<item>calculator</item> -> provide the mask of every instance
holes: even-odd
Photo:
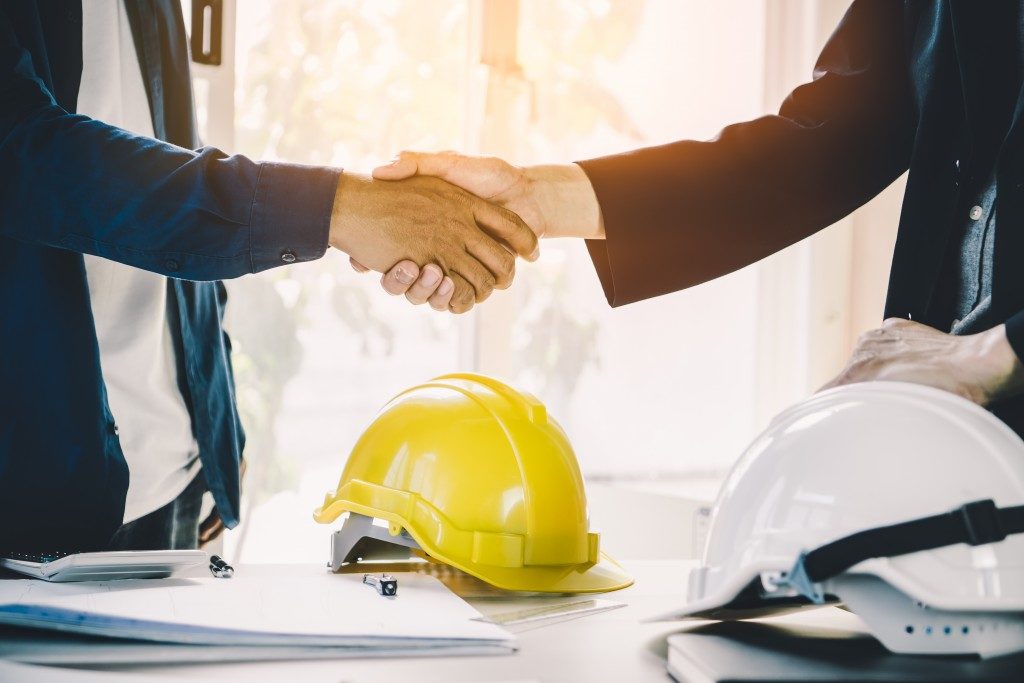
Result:
[[[31,577],[52,582],[96,581],[127,579],[167,578],[197,566],[208,566],[210,557],[201,550],[158,550],[154,551],[123,551],[89,552],[58,551],[42,553],[29,553],[7,552],[0,553],[0,567]]]

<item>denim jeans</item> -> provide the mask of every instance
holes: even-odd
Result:
[[[163,507],[138,519],[122,525],[112,538],[109,544],[108,550],[142,550],[193,549],[197,548],[202,500],[206,488],[202,471],[200,471],[182,493],[175,499]]]

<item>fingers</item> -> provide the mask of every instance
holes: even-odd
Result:
[[[372,177],[376,179],[393,181],[402,180],[417,174],[417,165],[414,160],[408,157],[408,153],[403,152],[398,158],[387,164],[379,166],[373,169],[372,173]]]
[[[364,273],[369,271],[369,269],[350,256],[350,264],[353,269],[354,270],[359,273]]]
[[[412,261],[405,260],[397,264],[381,277],[382,286],[389,293],[393,295],[405,294],[406,298],[415,305],[429,303],[432,308],[438,311],[451,311],[455,313],[461,313],[469,311],[475,303],[477,295],[474,285],[457,273],[453,273],[449,276],[444,276],[440,267],[435,264],[428,264],[421,269]],[[467,258],[467,264],[472,260]]]
[[[201,548],[206,545],[215,540],[225,531],[226,527],[219,514],[215,508],[200,524],[198,532],[198,546]]]
[[[844,381],[844,375],[841,373],[825,384],[818,389],[816,393],[824,392],[825,391],[843,385]]]
[[[470,282],[457,272],[450,272],[449,277],[453,283],[453,292],[451,296],[448,309],[452,312],[458,314],[465,313],[472,309],[476,299],[476,293],[474,288]]]
[[[486,236],[482,234],[479,239],[473,240],[467,245],[467,251],[494,275],[495,287],[499,289],[507,289],[512,283],[515,272],[515,256],[505,247]]]
[[[394,266],[386,273],[381,278],[381,285],[389,294],[396,295],[405,294],[420,275],[420,270],[417,264],[408,260],[403,260]]]
[[[516,214],[509,210],[484,201],[475,201],[473,208],[474,217],[479,227],[487,234],[493,238],[509,246],[513,251],[529,261],[535,261],[539,256],[539,244],[537,236],[529,226]]]
[[[440,286],[442,282],[444,275],[439,266],[435,264],[428,264],[422,268],[419,276],[405,294],[409,302],[415,305],[420,305],[427,302]]]
[[[496,284],[496,276],[468,252],[464,252],[461,258],[458,258],[456,262],[450,266],[449,270],[462,276],[472,287],[475,293],[475,302],[480,303],[486,300],[493,291]]]
[[[443,178],[455,162],[455,155],[440,153],[424,153],[404,151],[394,160],[388,164],[375,168],[372,173],[374,178],[385,180],[401,180],[418,174],[435,176]]]
[[[442,279],[441,283],[429,298],[429,304],[434,310],[441,311],[445,311],[449,310],[455,290],[455,284],[451,277],[446,276]]]
[[[416,175],[436,177],[466,190],[482,198],[501,202],[508,193],[516,194],[515,190],[522,190],[522,183],[525,177],[522,170],[497,157],[470,156],[454,152],[425,153],[404,151],[388,164],[374,169],[372,177],[384,180],[400,180]]]

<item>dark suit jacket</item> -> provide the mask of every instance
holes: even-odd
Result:
[[[727,127],[711,142],[684,141],[581,162],[595,189],[604,216],[607,240],[587,243],[609,302],[616,306],[683,289],[746,266],[827,227],[868,201],[910,168],[884,314],[949,328],[933,304],[952,228],[960,217],[961,190],[989,171],[996,151],[997,212],[992,297],[994,319],[1006,322],[1009,339],[1018,355],[1024,359],[1024,269],[1016,262],[1024,252],[1024,128],[1021,123],[1024,99],[1013,98],[1004,109],[998,105],[1007,75],[1017,68],[1003,59],[1017,47],[1017,23],[1004,20],[1015,2],[855,0],[818,59],[813,80],[789,94],[778,114]],[[1020,433],[1024,424],[1024,403],[1013,401],[995,411]]]
[[[128,475],[103,383],[82,252],[167,275],[171,325],[179,362],[179,380],[199,446],[205,480],[228,527],[238,522],[239,490],[238,465],[244,441],[235,406],[229,342],[221,326],[225,295],[221,280],[324,254],[338,170],[256,162],[198,146],[180,0],[123,0],[128,10],[158,141],[134,135],[75,113],[82,66],[81,0],[0,0],[0,548],[70,549],[102,547],[121,523]]]

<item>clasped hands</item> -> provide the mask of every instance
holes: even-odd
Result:
[[[538,237],[518,215],[437,178],[411,177],[394,182],[344,173],[339,180],[331,220],[329,239],[331,245],[347,253],[357,268],[385,273],[384,282],[389,291],[396,284],[411,285],[416,278],[432,282],[431,303],[434,307],[460,313],[470,310],[474,303],[485,300],[495,288],[508,288],[514,275],[516,254],[534,261],[538,255]]]
[[[383,273],[380,284],[392,295],[403,295],[414,304],[429,303],[435,310],[464,313],[487,298],[495,288],[506,289],[513,281],[516,255],[532,261],[539,257],[538,236],[600,237],[600,210],[586,174],[575,164],[520,168],[496,158],[466,156],[453,153],[426,153],[403,152],[394,162],[374,170],[372,179],[345,174],[339,183],[331,232],[331,244],[349,254],[353,268],[361,272],[372,270]]]
[[[376,248],[346,249],[355,269],[382,271],[382,286],[393,295],[404,294],[414,305],[428,302],[434,309],[464,312],[487,297],[495,287],[508,287],[514,274],[514,253],[532,260],[538,256],[538,237],[604,238],[604,227],[595,193],[583,170],[574,164],[519,168],[499,159],[456,154],[403,152],[396,160],[373,171],[373,180],[361,180],[354,186],[408,188],[408,193],[397,192],[382,231],[389,234]],[[933,386],[955,393],[983,406],[1024,391],[1024,370],[1008,340],[1004,324],[978,334],[957,336],[911,321],[892,319],[861,337],[845,369],[823,388],[872,380],[903,381]],[[368,207],[357,221],[363,231],[376,231],[377,217]],[[345,199],[344,182],[339,188],[339,199]]]

